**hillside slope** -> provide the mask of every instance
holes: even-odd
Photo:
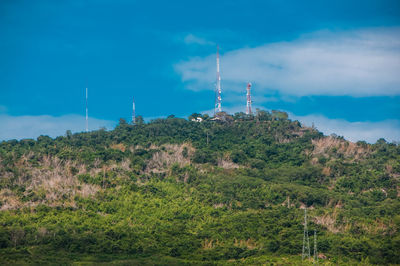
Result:
[[[101,130],[87,133],[70,134],[52,139],[44,135],[35,140],[7,141],[0,144],[0,263],[42,263],[58,261],[66,263],[74,261],[98,262],[117,261],[130,264],[174,264],[231,263],[258,264],[268,262],[300,264],[303,238],[304,208],[308,208],[309,230],[311,244],[316,229],[321,263],[400,263],[400,191],[399,187],[400,167],[400,146],[380,140],[375,144],[352,143],[335,136],[326,137],[315,129],[303,127],[298,121],[289,121],[285,113],[260,111],[254,116],[221,114],[222,121],[213,121],[206,115],[202,123],[176,118],[158,119],[146,124],[130,125],[123,121],[112,131]]]

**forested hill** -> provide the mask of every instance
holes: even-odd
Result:
[[[288,120],[286,113],[258,111],[254,117],[239,113],[232,116],[222,113],[217,121],[206,115],[193,114],[188,120],[172,117],[144,123],[139,119],[137,125],[129,125],[123,119],[113,131],[100,130],[87,133],[67,134],[56,139],[41,135],[37,140],[5,141],[0,143],[0,264],[55,263],[67,264],[75,262],[154,265],[159,264],[246,264],[257,265],[265,263],[300,264],[303,240],[304,207],[308,209],[308,226],[312,256],[316,229],[319,264],[379,264],[400,263],[400,146],[381,139],[375,145],[364,142],[353,143],[336,136],[325,136],[313,128],[304,127],[297,121]],[[202,118],[202,122],[190,121],[198,117]]]

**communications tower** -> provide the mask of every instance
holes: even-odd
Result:
[[[88,89],[86,86],[86,132],[88,132]]]
[[[132,113],[132,124],[135,124],[136,122],[135,109],[135,105],[134,96],[133,98]]]
[[[217,68],[216,87],[215,94],[216,92],[214,115],[219,112],[222,112],[221,101],[221,83],[220,70],[219,51],[219,46],[217,46],[217,55],[216,60]]]
[[[247,115],[251,115],[252,113],[251,107],[252,103],[251,98],[251,92],[250,92],[252,84],[249,82],[247,85],[247,96],[246,113]]]

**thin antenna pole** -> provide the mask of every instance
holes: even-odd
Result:
[[[135,108],[135,104],[134,97],[133,98],[133,104],[132,109],[133,107],[132,112],[132,124],[135,124],[136,122]]]
[[[251,115],[252,114],[251,105],[252,104],[251,97],[251,92],[250,92],[252,84],[249,82],[247,85],[247,96],[246,113],[247,115]]]
[[[215,102],[214,115],[219,112],[222,112],[221,99],[221,84],[220,67],[219,48],[219,46],[217,46],[217,54],[216,61],[217,69],[216,88],[216,98]]]
[[[307,223],[307,210],[305,207],[304,216],[304,223],[303,240],[302,255],[302,259],[303,261],[305,257],[309,257],[307,258],[310,259],[310,248],[308,232]]]
[[[86,86],[86,132],[88,132],[88,89]]]

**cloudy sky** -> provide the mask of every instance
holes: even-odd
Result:
[[[325,134],[335,133],[353,141],[362,140],[373,142],[382,137],[389,141],[400,141],[400,2],[387,0],[367,1],[325,1],[321,0],[299,1],[260,0],[188,1],[129,1],[125,0],[61,1],[22,1],[2,0],[0,4],[0,140],[34,138],[40,135],[63,136],[68,129],[77,132],[84,130],[85,101],[84,88],[89,87],[89,125],[92,130],[102,127],[113,128],[120,117],[127,119],[131,116],[131,100],[135,96],[137,113],[147,118],[171,115],[185,117],[194,112],[208,112],[214,105],[215,61],[216,44],[221,48],[222,104],[224,110],[231,112],[245,111],[245,84],[252,81],[254,106],[267,110],[276,109],[288,112],[291,118],[299,120],[308,125],[313,124]]]

